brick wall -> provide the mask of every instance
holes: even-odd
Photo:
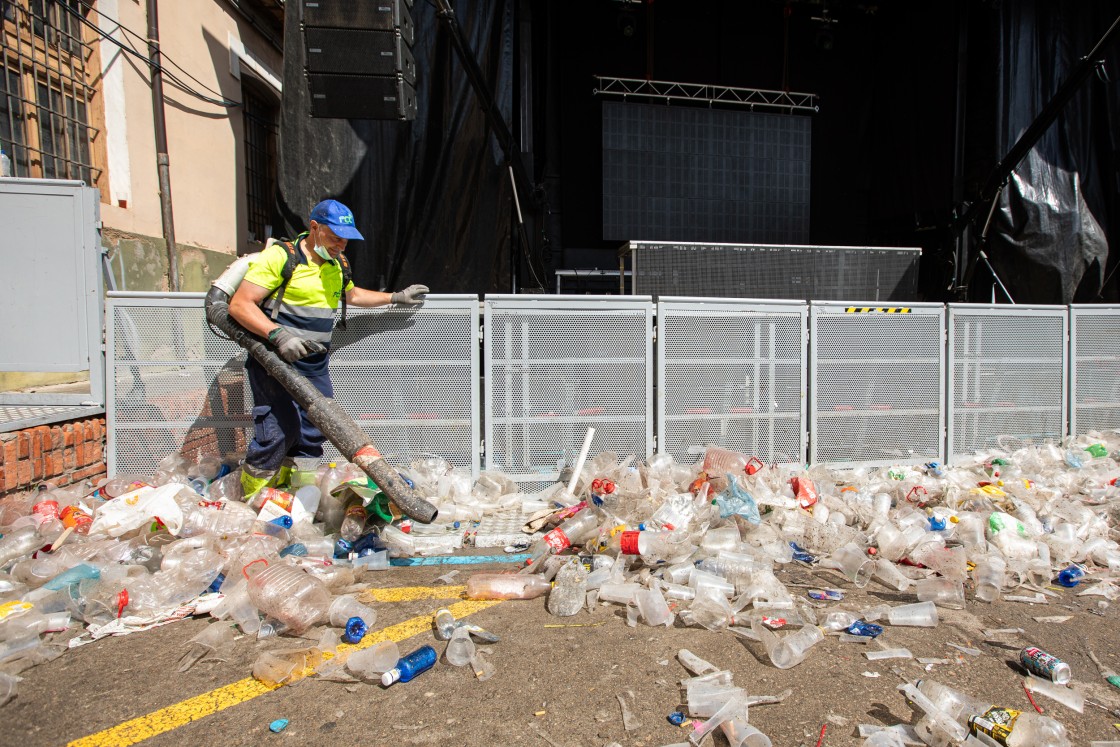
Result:
[[[0,434],[0,496],[30,489],[43,482],[51,482],[58,486],[68,485],[88,478],[96,480],[106,475],[105,452],[105,417],[99,417],[50,425],[38,426],[14,432]]]

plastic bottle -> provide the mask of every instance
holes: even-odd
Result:
[[[459,668],[468,664],[475,652],[475,645],[468,631],[461,627],[454,630],[445,650],[445,657],[448,663]]]
[[[528,599],[542,596],[551,589],[551,583],[542,577],[534,575],[499,573],[483,573],[474,575],[468,579],[466,586],[466,596],[471,599]]]
[[[686,532],[662,531],[624,531],[619,536],[619,552],[625,555],[639,555],[648,566],[664,562],[676,562],[688,556],[695,550],[695,546],[690,543]]]
[[[12,561],[34,551],[50,543],[38,531],[35,527],[21,527],[21,528],[6,534],[0,539],[0,569]]]
[[[558,553],[574,544],[579,544],[592,535],[598,528],[600,518],[596,512],[589,508],[584,508],[552,530],[547,533],[530,548],[529,552],[531,556],[530,568],[535,567],[541,559],[551,554]]]
[[[0,149],[0,177],[10,177],[13,175],[11,159],[3,149]]]
[[[382,685],[388,687],[397,682],[409,682],[420,674],[432,668],[437,660],[437,654],[431,646],[424,646],[399,659],[396,666],[383,674],[381,679]]]
[[[256,515],[250,507],[238,501],[221,502],[217,501],[201,501],[186,514],[179,536],[190,537],[206,533],[218,535],[240,535],[249,532],[256,520]]]
[[[322,581],[297,568],[280,563],[269,565],[265,559],[259,559],[244,567],[243,572],[248,582],[248,593],[251,601],[258,610],[283,622],[294,634],[298,635],[327,615],[331,602],[331,593]]]
[[[588,572],[578,560],[572,559],[564,564],[556,574],[555,585],[550,592],[547,602],[547,608],[550,613],[557,616],[572,616],[582,610],[586,602]]]
[[[363,499],[356,494],[352,494],[345,503],[344,514],[340,528],[340,536],[350,542],[354,542],[361,536],[367,520],[367,514]]]
[[[316,520],[322,521],[330,531],[337,529],[341,524],[346,509],[336,496],[332,496],[332,491],[345,480],[345,474],[343,469],[339,468],[335,462],[330,462],[327,468],[319,479],[318,485],[320,492],[320,501]]]
[[[444,608],[437,611],[434,617],[434,625],[436,638],[440,640],[450,640],[456,629],[456,621],[452,613],[448,609]]]

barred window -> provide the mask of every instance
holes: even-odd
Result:
[[[243,88],[243,111],[245,135],[245,172],[249,241],[263,242],[271,236],[275,209],[277,145],[279,106],[273,95],[262,85],[247,75],[242,78]]]
[[[93,0],[0,0],[3,21],[2,48],[0,52],[0,144],[12,159],[13,175],[19,177],[73,179],[96,185],[102,173],[93,163],[92,145],[99,131],[90,124],[90,103],[96,91],[89,85],[90,73],[95,73],[95,48],[85,40],[92,33],[86,23]]]

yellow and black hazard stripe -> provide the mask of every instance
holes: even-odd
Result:
[[[867,313],[906,314],[911,313],[911,308],[907,307],[847,307],[845,310],[846,313]]]

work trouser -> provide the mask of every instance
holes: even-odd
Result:
[[[253,399],[254,436],[248,448],[245,463],[255,473],[262,476],[277,471],[286,457],[299,458],[320,458],[323,454],[324,435],[307,417],[307,413],[293,398],[291,394],[256,361],[250,357],[246,363],[246,370]],[[305,376],[325,397],[333,397],[333,386],[328,371],[324,370],[321,374]]]

